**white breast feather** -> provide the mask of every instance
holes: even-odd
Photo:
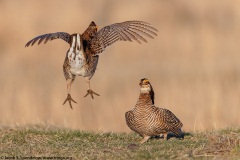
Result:
[[[81,49],[80,36],[81,35],[77,34],[77,38],[75,35],[73,38],[72,44],[70,48],[68,53],[68,57],[71,68],[70,70],[73,74],[81,76],[84,76],[85,73],[84,64],[85,63],[84,60],[83,50]],[[76,54],[74,51],[75,51],[75,46],[76,48],[75,43],[77,39],[77,43],[78,47],[76,47],[80,49],[81,50],[76,50]]]
[[[145,88],[140,88],[141,93],[147,93],[152,89],[149,87]]]

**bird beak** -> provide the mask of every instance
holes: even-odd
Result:
[[[146,79],[142,82],[147,83],[149,83],[149,81],[150,80]]]

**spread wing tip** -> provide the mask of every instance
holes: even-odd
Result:
[[[37,39],[33,39],[29,41],[25,46],[26,47],[32,46],[39,40]],[[38,45],[40,44],[39,42]]]
[[[149,23],[147,22],[137,20],[133,20],[128,22],[133,23],[145,25],[148,27],[149,27],[153,30],[157,32],[159,31]]]
[[[29,47],[30,43],[29,41],[25,46],[25,47]]]
[[[67,42],[67,43],[71,43],[69,42],[70,38],[70,35],[68,33],[64,32],[58,32],[54,33],[50,33],[42,35],[39,36],[34,38],[28,42],[25,46],[26,47],[32,46],[37,42],[38,45],[42,43],[43,42],[44,44],[55,39],[61,39]]]

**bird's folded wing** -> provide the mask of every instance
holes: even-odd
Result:
[[[157,36],[156,32],[158,31],[148,23],[141,21],[125,21],[127,22],[117,23],[113,24],[105,27],[98,31],[91,41],[90,43],[90,47],[92,52],[92,55],[96,55],[102,53],[105,49],[108,46],[118,41],[135,41],[141,44],[141,40],[143,42],[147,42],[147,40],[143,37],[146,36],[150,38],[155,38],[152,36]]]
[[[183,125],[181,121],[170,111],[166,109],[165,110],[165,116],[164,114],[165,118],[165,123],[169,124],[171,127],[177,128],[181,128]]]
[[[28,42],[25,46],[26,47],[31,46],[29,45],[33,46],[38,40],[38,45],[42,42],[44,41],[44,44],[48,42],[50,39],[50,41],[56,39],[62,39],[68,43],[70,44],[70,34],[63,32],[55,32],[57,33],[52,33],[41,35],[37,37],[34,38]]]

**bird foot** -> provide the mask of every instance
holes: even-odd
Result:
[[[77,102],[73,100],[70,94],[68,94],[68,95],[63,104],[63,105],[68,101],[71,109],[73,109],[72,106],[71,101],[75,103],[77,103]]]
[[[94,95],[101,96],[90,89],[89,90],[88,88],[87,93],[84,97],[86,97],[90,94],[92,98],[93,100],[94,98],[93,94]]]
[[[144,137],[140,142],[140,144],[142,144],[147,141],[149,141],[147,140],[151,137],[149,136],[144,136]]]

